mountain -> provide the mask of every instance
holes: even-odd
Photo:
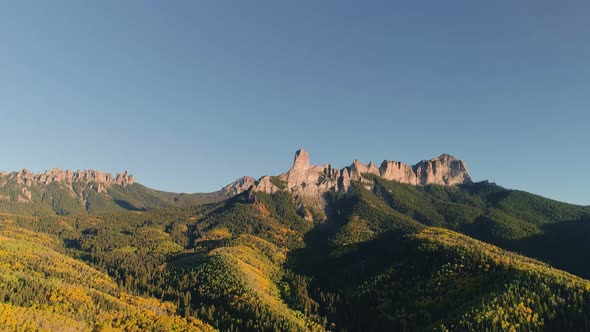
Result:
[[[466,184],[472,182],[464,162],[452,156],[445,154],[430,160],[424,160],[412,166],[396,161],[390,161],[384,160],[379,168],[371,162],[367,165],[357,160],[348,167],[340,169],[335,169],[329,164],[322,166],[311,166],[308,153],[301,149],[296,152],[292,168],[288,171],[275,177],[271,176],[262,177],[255,186],[257,191],[262,191],[271,193],[280,190],[287,190],[306,199],[316,199],[329,191],[346,191],[353,181],[364,181],[363,174],[372,174],[388,180],[415,185],[428,185],[432,184],[445,185],[452,185]]]
[[[590,280],[588,237],[590,233],[590,207],[566,204],[521,191],[503,188],[491,182],[472,182],[464,162],[446,154],[411,166],[396,162],[383,162],[380,167],[355,161],[351,166],[336,170],[329,165],[311,166],[306,152],[298,150],[292,168],[283,174],[256,179],[245,177],[222,189],[230,198],[207,204],[147,209],[143,211],[112,210],[107,213],[29,216],[0,213],[0,236],[26,242],[8,246],[3,238],[0,248],[0,272],[0,283],[9,282],[11,291],[4,299],[5,312],[0,311],[0,329],[24,323],[29,320],[11,317],[11,312],[54,312],[85,325],[92,321],[103,325],[111,307],[83,307],[73,314],[48,291],[37,291],[33,297],[13,270],[34,276],[32,283],[48,283],[43,276],[69,290],[90,278],[111,280],[110,287],[101,291],[111,295],[119,292],[126,303],[154,303],[151,311],[173,319],[177,324],[148,312],[122,320],[158,331],[177,329],[196,330],[210,328],[225,331],[583,331],[590,325]],[[49,272],[37,257],[48,256],[59,258],[58,271],[104,271],[79,273],[79,281],[72,278],[76,273]],[[73,326],[73,322],[45,316],[40,317],[33,326]],[[85,291],[96,304],[104,297],[91,282]],[[141,320],[146,316],[163,323],[159,325]],[[54,320],[56,325],[40,325]]]
[[[0,172],[0,211],[24,214],[56,214],[60,215],[117,211],[123,210],[140,211],[157,208],[174,207],[184,207],[216,202],[232,197],[253,187],[256,191],[273,192],[280,190],[287,190],[297,196],[302,205],[308,205],[310,209],[322,210],[323,196],[326,192],[333,191],[347,190],[352,181],[361,181],[364,173],[374,174],[390,180],[417,185],[433,184],[454,185],[471,182],[464,162],[446,154],[433,159],[410,166],[394,161],[384,161],[378,169],[373,163],[366,165],[356,160],[351,166],[340,169],[334,169],[328,164],[321,166],[310,166],[308,153],[303,150],[298,150],[291,170],[277,176],[265,176],[258,180],[245,176],[212,193],[174,193],[152,189],[135,182],[135,178],[126,171],[115,175],[94,170],[77,171],[56,169],[46,171],[42,173],[34,173],[25,169],[15,172]]]
[[[379,168],[371,162],[368,165],[356,160],[349,166],[341,169],[335,169],[329,164],[322,166],[310,166],[309,156],[307,152],[301,149],[296,152],[292,168],[288,171],[277,176],[264,176],[254,184],[254,191],[273,193],[280,191],[286,191],[295,196],[301,210],[305,210],[307,214],[306,218],[316,218],[325,219],[326,199],[326,194],[330,193],[345,192],[349,189],[352,183],[359,181],[369,186],[373,181],[363,175],[370,174],[383,179],[413,185],[440,185],[453,186],[471,183],[472,181],[464,162],[452,156],[445,154],[430,160],[424,160],[412,166],[396,161],[390,161],[384,160]]]
[[[254,180],[247,177],[239,179],[216,192],[208,193],[196,193],[192,194],[167,192],[151,189],[135,182],[135,178],[126,171],[115,175],[93,170],[76,171],[55,169],[36,174],[25,169],[16,172],[0,172],[0,211],[25,214],[57,214],[61,215],[85,213],[93,213],[126,210],[139,211],[156,208],[189,206],[214,202],[232,197],[239,191],[243,191],[243,187]]]

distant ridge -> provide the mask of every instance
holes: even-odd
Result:
[[[365,164],[355,159],[350,166],[335,170],[329,163],[322,166],[315,166],[310,164],[309,154],[302,148],[295,153],[292,169],[277,176],[264,176],[257,180],[248,176],[242,177],[215,192],[190,194],[168,192],[151,189],[136,182],[134,176],[125,171],[114,175],[94,170],[77,171],[57,169],[48,170],[42,173],[34,173],[26,169],[9,173],[5,172],[0,173],[0,211],[29,214],[57,213],[62,214],[93,212],[107,212],[121,210],[143,210],[167,207],[181,207],[216,202],[232,197],[250,189],[260,192],[272,193],[285,190],[294,195],[299,202],[322,208],[324,204],[323,195],[330,191],[336,192],[347,191],[355,180],[370,185],[371,181],[365,175],[377,176],[384,179],[414,185],[424,185],[433,184],[449,186],[471,183],[471,178],[463,161],[447,154],[443,154],[430,160],[424,160],[412,166],[396,161],[384,160],[378,168],[374,163]]]
[[[107,185],[116,184],[124,186],[135,182],[134,176],[125,171],[114,176],[110,173],[106,173],[94,170],[87,170],[79,171],[56,169],[48,170],[42,173],[34,173],[26,169],[10,173],[2,172],[2,176],[6,176],[10,179],[15,179],[19,184],[23,184],[27,186],[35,185],[39,183],[42,183],[46,185],[53,182],[65,183],[82,182],[94,182],[98,184]]]
[[[34,173],[26,169],[20,171],[0,173],[0,211],[4,212],[35,215],[50,214],[68,215],[66,214],[112,212],[122,210],[129,210],[138,211],[157,208],[174,207],[181,207],[216,202],[230,197],[236,194],[235,187],[238,185],[233,183],[215,192],[187,194],[183,193],[173,193],[151,189],[135,182],[134,176],[125,171],[115,175],[95,170],[76,171],[56,169],[48,170],[42,173]],[[244,183],[239,180],[234,183]]]
[[[372,181],[366,178],[366,174],[380,177],[387,180],[414,185],[427,185],[432,184],[450,186],[472,183],[465,162],[448,154],[443,154],[433,159],[421,161],[411,166],[398,161],[392,161],[384,160],[379,168],[373,163],[365,164],[355,159],[350,166],[339,169],[332,168],[329,163],[322,166],[315,166],[310,164],[309,155],[305,150],[301,149],[296,152],[292,168],[288,171],[277,176],[266,176],[257,181],[253,190],[271,193],[283,190],[288,191],[305,203],[320,207],[324,205],[323,196],[326,192],[332,191],[336,192],[347,191],[353,181],[359,181],[370,185]]]

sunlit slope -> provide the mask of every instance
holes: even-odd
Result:
[[[109,271],[130,291],[137,294],[151,294],[177,301],[182,312],[196,316],[224,331],[294,331],[323,330],[322,318],[309,317],[298,307],[293,305],[291,299],[292,292],[287,282],[284,264],[290,247],[303,246],[303,234],[314,225],[298,216],[291,197],[282,193],[274,196],[262,194],[250,197],[246,194],[227,201],[210,206],[97,216],[97,221],[84,225],[78,242],[81,250],[92,255],[97,264]],[[173,240],[177,249],[163,253],[158,249]]]
[[[92,215],[48,217],[4,216],[6,220],[14,219],[13,224],[32,230],[54,234],[62,240],[69,254],[107,271],[122,289],[131,294],[149,297],[163,298],[176,304],[180,315],[197,317],[224,331],[296,331],[323,330],[323,320],[318,317],[308,317],[300,308],[293,305],[284,265],[289,248],[303,245],[302,235],[314,225],[298,216],[291,197],[282,193],[274,196],[260,194],[255,197],[241,196],[229,201],[207,206],[197,206],[185,209],[174,208],[135,212],[124,212]]]
[[[153,330],[166,331],[170,330],[187,331],[213,331],[211,327],[195,319],[186,319],[176,315],[174,305],[151,298],[143,298],[120,292],[116,284],[110,277],[83,263],[57,251],[60,245],[56,239],[48,235],[34,232],[12,226],[5,220],[0,223],[0,300],[0,329],[5,330],[90,331],[107,329],[137,331]]]
[[[192,270],[195,278],[194,282],[199,285],[194,296],[209,304],[202,306],[201,310],[205,313],[215,308],[215,315],[220,318],[220,329],[236,330],[295,331],[323,331],[323,321],[318,322],[318,317],[309,317],[299,308],[288,302],[292,292],[285,280],[285,271],[283,267],[287,251],[267,241],[252,235],[241,235],[228,241],[225,246],[219,247],[204,253],[198,265]],[[189,258],[185,258],[175,263],[179,265],[184,264],[186,269],[190,269],[191,262]]]

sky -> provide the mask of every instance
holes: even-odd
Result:
[[[25,168],[38,172],[53,168],[92,169],[113,172],[129,170],[140,183],[157,189],[179,192],[211,192],[243,175],[258,177],[289,170],[296,149],[306,148],[313,164],[331,163],[334,167],[345,167],[355,159],[380,163],[383,159],[413,163],[447,153],[465,160],[474,180],[490,180],[506,187],[524,190],[566,202],[590,205],[590,1],[223,1],[22,1],[0,2],[0,169],[12,171]]]

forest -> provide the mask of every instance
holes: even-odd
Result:
[[[590,290],[587,242],[583,236],[589,233],[590,208],[557,202],[485,182],[454,187],[405,185],[366,175],[374,184],[370,189],[357,182],[347,193],[331,193],[326,196],[325,221],[305,220],[305,207],[298,206],[295,198],[285,191],[269,194],[248,191],[224,201],[194,206],[62,215],[0,214],[0,299],[0,328],[54,330],[64,326],[76,331],[124,330],[269,331],[587,331],[590,323]]]

